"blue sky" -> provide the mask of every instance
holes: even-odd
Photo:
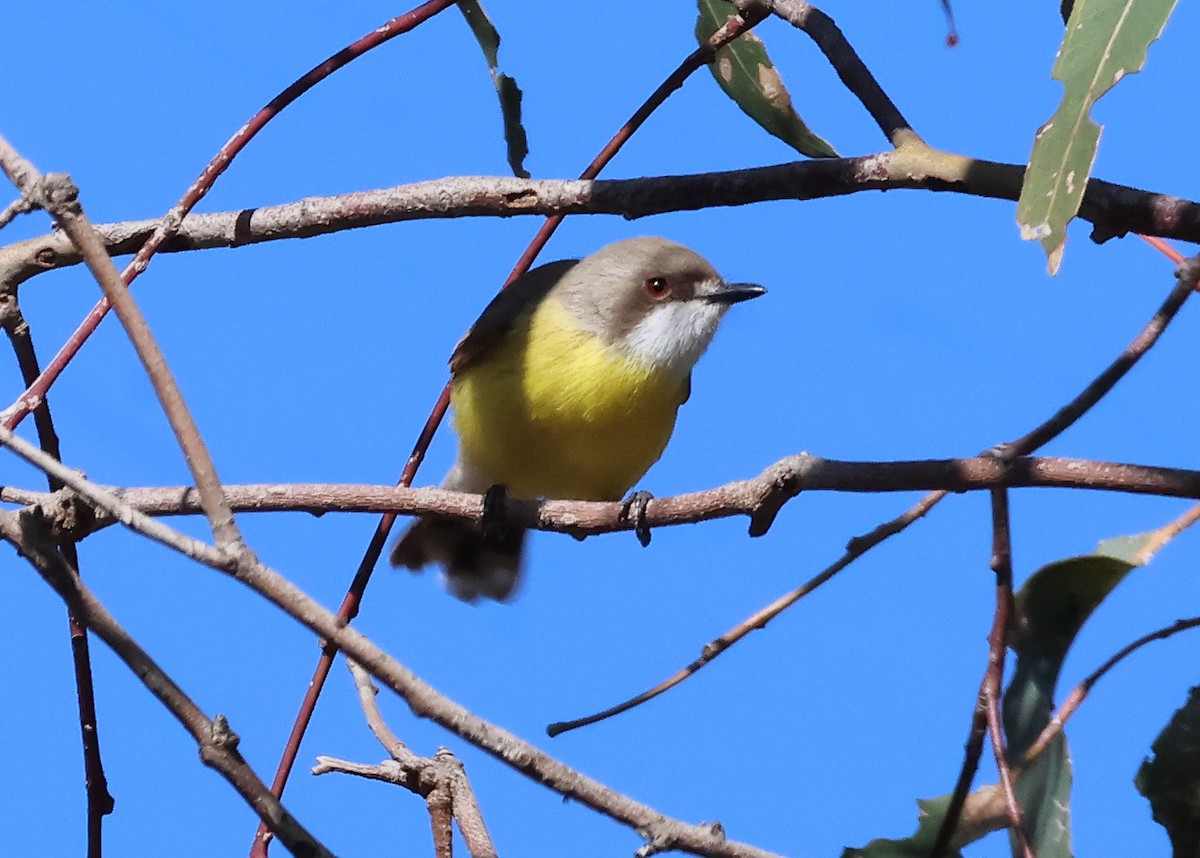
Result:
[[[667,696],[612,721],[549,741],[544,725],[608,707],[692,661],[703,644],[838,558],[845,541],[906,509],[917,497],[811,493],[788,505],[767,537],[751,540],[739,519],[660,531],[647,551],[625,533],[585,541],[535,534],[524,589],[513,605],[462,606],[430,576],[378,570],[359,627],[439,690],[614,788],[684,821],[721,820],[730,837],[790,855],[822,855],[913,830],[916,798],[948,792],[955,779],[986,652],[993,599],[987,497],[957,496]],[[666,496],[746,478],[800,449],[831,458],[877,460],[966,456],[1038,424],[1096,375],[1142,327],[1173,283],[1169,264],[1135,238],[1092,245],[1086,224],[1073,224],[1061,275],[1049,279],[1040,247],[1019,241],[1014,203],[899,190],[805,203],[782,202],[648,218],[574,217],[558,231],[542,260],[576,256],[631,234],[661,234],[701,250],[728,278],[764,283],[770,295],[733,310],[699,368],[671,444],[642,486]],[[446,376],[446,358],[540,224],[534,217],[395,224],[308,240],[158,257],[135,290],[227,482],[393,483]],[[365,0],[349,8],[314,2],[99,6],[69,1],[52,20],[37,3],[8,8],[0,131],[41,169],[70,172],[94,221],[155,217],[174,203],[225,139],[294,77],[403,9]],[[339,72],[286,111],[241,156],[199,208],[219,212],[446,176],[505,174],[499,117],[485,66],[461,16],[452,10]],[[227,714],[249,760],[268,780],[318,652],[311,634],[234,582],[112,528],[80,546],[86,579],[114,613],[207,712]],[[924,139],[943,150],[1021,163],[1061,92],[1048,75],[1062,30],[1056,3],[959,4],[960,47],[948,50],[937,4],[825,6]],[[502,37],[501,64],[522,86],[534,177],[570,179],[692,46],[693,5],[664,3],[651,17],[615,3],[489,3]],[[63,606],[25,564],[6,552],[0,597],[10,641],[0,720],[8,766],[1,817],[12,854],[81,855],[84,841],[84,798]],[[220,777],[198,765],[193,742],[101,644],[94,649],[104,756],[117,811],[106,823],[108,855],[134,855],[165,844],[178,856],[244,853],[256,821]],[[1068,729],[1077,774],[1073,808],[1077,853],[1168,855],[1169,844],[1130,783],[1149,745],[1194,681],[1200,638],[1193,633],[1150,646],[1101,682]],[[51,395],[66,462],[106,485],[176,485],[189,475],[120,326],[107,319]],[[304,772],[318,753],[375,763],[384,755],[365,728],[347,672],[338,664],[305,746],[286,804],[339,855],[427,850],[428,824],[421,800],[379,784]],[[1105,127],[1095,174],[1115,182],[1200,199],[1190,105],[1196,8],[1181,6],[1142,73],[1124,80],[1096,109]],[[1155,352],[1047,454],[1196,468],[1198,309],[1187,306]],[[446,744],[464,759],[501,854],[626,855],[641,845],[633,834],[506,769],[384,694],[390,726],[422,755]],[[703,71],[657,113],[605,173],[625,177],[728,169],[790,161],[794,154],[739,113]],[[1181,514],[1188,502],[1030,489],[1012,495],[1016,578],[1109,536],[1150,530]],[[1127,641],[1196,611],[1195,536],[1187,534],[1124,583],[1087,626],[1066,665],[1063,692]],[[240,522],[260,558],[335,608],[375,524],[371,516],[242,515]],[[805,37],[772,20],[759,29],[803,114],[844,155],[881,151],[887,143]],[[98,296],[97,286],[78,268],[35,278],[20,294],[42,357],[48,358]],[[440,433],[417,483],[437,482],[453,458],[453,435]],[[33,470],[2,456],[0,483],[41,487]],[[46,231],[45,218],[30,216],[4,230],[4,243]],[[1007,855],[1007,840],[997,836],[965,849],[968,856]],[[15,366],[3,364],[5,403],[21,390]],[[199,519],[173,522],[197,536],[208,530]]]

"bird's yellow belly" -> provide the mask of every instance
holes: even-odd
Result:
[[[686,380],[623,356],[580,329],[556,298],[545,298],[532,315],[518,323],[492,351],[454,376],[452,402],[462,458],[491,483],[504,484],[513,496],[605,500],[620,499],[661,455],[673,430],[677,410],[683,399]]]

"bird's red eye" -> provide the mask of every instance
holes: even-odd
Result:
[[[670,285],[666,279],[661,277],[649,278],[645,283],[645,287],[648,293],[652,298],[659,299],[666,297],[670,292]]]

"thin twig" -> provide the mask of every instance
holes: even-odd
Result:
[[[1025,858],[1035,858],[1029,842],[1007,755],[1000,706],[1006,656],[1008,647],[1007,636],[1014,610],[1012,559],[1008,496],[1006,490],[998,489],[991,492],[993,544],[990,566],[995,576],[996,602],[992,629],[988,637],[989,651],[987,665],[981,685],[981,695],[985,708],[988,731],[1005,798],[1010,828],[1013,832]],[[952,827],[958,821],[955,815]]]
[[[228,571],[233,565],[230,555],[164,525],[124,502],[112,491],[99,487],[62,463],[0,425],[0,446],[6,447],[31,464],[76,493],[90,504],[144,536],[214,568]],[[38,508],[38,515],[44,518],[42,508]]]
[[[1106,395],[1155,344],[1190,296],[1195,292],[1200,274],[1200,263],[1193,260],[1179,267],[1176,272],[1177,282],[1163,303],[1142,330],[1126,348],[1101,374],[1073,399],[1043,424],[1006,446],[1015,457],[1025,455],[1046,444],[1075,422]]]
[[[305,829],[279,802],[258,778],[237,750],[237,739],[222,716],[210,720],[187,695],[128,634],[87,587],[46,538],[44,525],[32,511],[0,513],[0,537],[11,543],[37,570],[92,632],[100,637],[194,738],[199,745],[201,760],[223,776],[293,853],[323,858],[331,858],[331,853]]]
[[[201,503],[219,548],[235,552],[243,550],[244,546],[232,512],[223,495],[215,466],[179,388],[143,315],[91,226],[78,199],[78,189],[64,173],[39,177],[46,207],[79,250],[92,274],[100,285],[109,304],[115,311],[145,369],[186,461],[200,495]],[[7,155],[8,143],[0,138],[0,160]]]
[[[21,195],[2,210],[0,210],[0,230],[21,214],[25,214],[35,210],[36,206],[33,201],[23,195]]]
[[[988,640],[988,662],[981,682],[972,716],[959,774],[936,838],[928,858],[943,858],[952,843],[982,755],[984,738],[990,734],[998,766],[1002,765],[1000,785],[1009,826],[1015,819],[1024,844],[1021,812],[1013,784],[1012,774],[1004,754],[1000,709],[1001,691],[1007,647],[1007,631],[1013,608],[1011,550],[1007,497],[1003,489],[992,491],[992,515],[993,547],[990,565],[995,576],[996,604]]]
[[[390,781],[426,798],[435,840],[435,853],[440,854],[450,846],[450,821],[457,821],[473,858],[495,858],[496,851],[463,765],[448,749],[440,748],[433,758],[419,757],[409,750],[387,725],[378,706],[378,690],[372,683],[370,674],[352,659],[347,660],[369,728],[397,766],[388,768]]]
[[[1027,749],[1021,760],[1021,765],[1025,767],[1044,751],[1051,741],[1063,731],[1065,724],[1086,698],[1092,688],[1103,676],[1135,651],[1152,642],[1168,638],[1180,632],[1200,626],[1200,617],[1178,620],[1172,624],[1149,633],[1125,646],[1080,682],[1054,714],[1032,745]]]
[[[1129,561],[1133,564],[1139,566],[1147,564],[1157,552],[1173,539],[1200,520],[1200,503],[1193,506],[1176,519],[1161,527],[1151,533],[1144,544]]]
[[[114,800],[109,790],[101,753],[99,727],[95,702],[95,692],[89,641],[86,629],[68,606],[68,630],[76,688],[87,801],[87,858],[100,858],[103,854],[103,818],[114,810]],[[9,338],[24,384],[30,384],[39,373],[37,356],[30,330],[22,315],[15,294],[0,295],[0,323]],[[61,461],[61,450],[47,398],[34,410],[34,421],[40,449],[53,459]],[[81,571],[76,544],[68,539],[58,544],[58,550],[71,568]],[[63,488],[63,483],[47,475],[48,486],[53,494]]]
[[[921,143],[920,139],[896,106],[887,95],[832,19],[822,11],[801,0],[734,0],[734,4],[745,13],[773,14],[802,31],[811,38],[825,56],[844,85],[863,105],[892,145],[897,147],[909,143]]]
[[[799,587],[766,606],[702,648],[700,657],[675,674],[649,689],[615,706],[595,714],[574,720],[552,723],[545,728],[548,735],[554,737],[568,731],[602,721],[647,702],[664,693],[693,675],[733,645],[752,632],[766,627],[768,622],[831,578],[864,553],[925,515],[932,506],[930,495],[897,518],[876,528],[872,532],[850,541],[842,557]]]

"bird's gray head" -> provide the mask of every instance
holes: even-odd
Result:
[[[686,376],[706,349],[727,309],[733,304],[765,293],[763,287],[752,284],[726,282],[706,259],[682,245],[658,237],[638,237],[612,243],[580,261],[557,284],[553,291],[584,329],[598,335],[609,345],[624,350],[639,361]]]

